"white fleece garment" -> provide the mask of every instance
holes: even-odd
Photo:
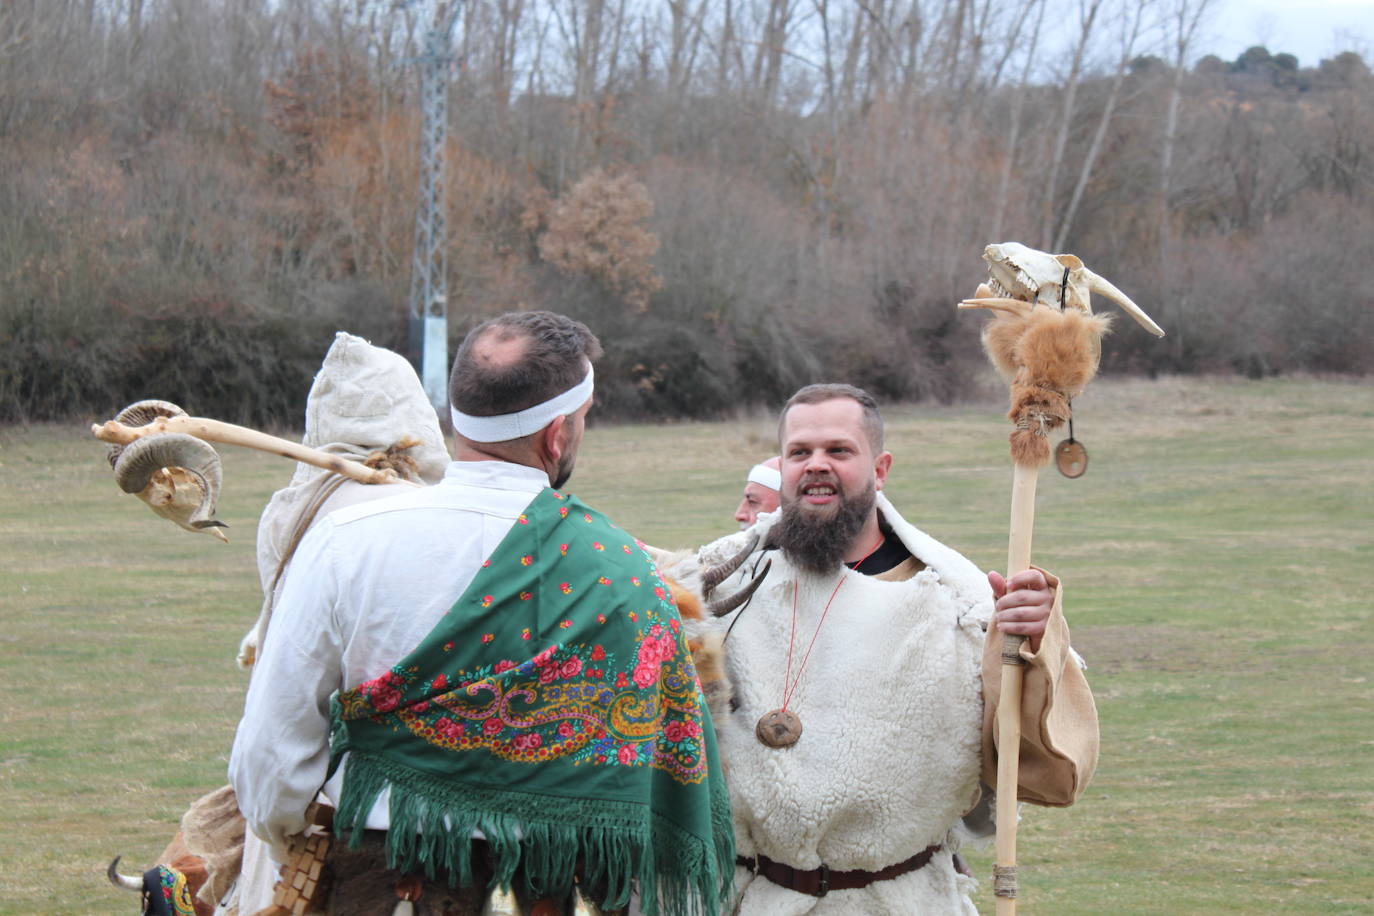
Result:
[[[847,570],[788,705],[803,721],[803,736],[792,748],[770,749],[754,737],[759,717],[782,705],[790,634],[794,680],[838,577],[798,572],[777,550],[768,552],[774,564],[765,584],[745,608],[717,623],[734,627],[724,645],[738,709],[715,719],[732,800],[739,854],[758,854],[801,869],[876,870],[901,862],[931,845],[944,846],[924,868],[860,889],[832,891],[822,899],[797,893],[737,868],[741,916],[976,913],[968,895],[975,883],[953,870],[951,830],[971,802],[978,786],[982,707],[980,667],[985,625],[992,612],[992,593],[982,572],[962,556],[905,522],[880,493],[878,508],[890,528],[927,568],[905,582],[884,581]],[[703,547],[701,561],[712,562],[738,548],[745,532]],[[798,585],[795,634],[792,630],[793,582]],[[762,532],[777,519],[770,514],[754,530]]]

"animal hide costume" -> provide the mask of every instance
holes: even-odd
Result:
[[[984,724],[985,642],[996,673],[998,640],[987,638],[993,603],[986,577],[967,559],[905,522],[880,492],[877,501],[882,527],[905,545],[917,562],[893,570],[898,580],[845,570],[824,576],[797,570],[779,551],[767,551],[774,568],[751,602],[716,625],[730,630],[725,642],[726,667],[734,689],[731,712],[716,721],[732,801],[737,846],[746,864],[735,873],[740,916],[834,913],[845,916],[975,912],[968,896],[974,880],[958,873],[951,859],[959,844],[953,829],[977,797],[980,775],[990,783],[995,773],[995,750]],[[1068,646],[1067,629],[1057,602],[1038,654],[1022,651],[1028,662],[1025,721],[1021,798],[1043,804],[1068,805],[1083,790],[1096,763],[1097,727],[1091,695]],[[791,700],[806,726],[799,742],[785,749],[766,746],[756,735],[756,724],[784,695],[790,632],[809,640],[841,575],[845,580]],[[768,877],[769,862],[805,872],[816,870],[810,894],[789,888]],[[738,534],[702,548],[700,562],[714,563],[737,548],[747,534]],[[820,883],[853,871],[879,873],[860,887],[844,887],[841,880],[819,897]],[[778,515],[769,515],[751,530],[764,535]],[[794,585],[797,593],[795,628],[792,624]]]

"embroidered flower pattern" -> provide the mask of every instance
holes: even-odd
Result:
[[[695,670],[676,611],[647,554],[614,537],[622,550],[610,551],[588,535],[606,536],[603,527],[572,531],[553,557],[535,551],[495,552],[482,581],[493,594],[476,591],[482,611],[469,604],[463,614],[479,615],[480,645],[459,638],[436,644],[425,674],[401,666],[338,696],[346,719],[364,718],[412,733],[433,746],[457,753],[480,750],[509,761],[534,763],[560,758],[588,766],[650,766],[683,783],[700,783],[707,775],[704,708]],[[592,550],[597,558],[593,568],[558,559],[572,554],[587,557]],[[605,642],[596,641],[587,627],[607,625]],[[614,583],[627,581],[645,592],[617,591]],[[548,602],[567,602],[567,609],[555,606],[551,617]],[[593,598],[592,582],[608,588]],[[569,506],[557,509],[566,518]]]
[[[194,916],[194,906],[190,893],[188,880],[182,872],[161,864],[157,869],[161,893],[167,909],[174,916]]]
[[[652,766],[666,771],[682,782],[699,782],[706,774],[703,722],[697,699],[696,675],[685,642],[673,632],[670,621],[657,621],[642,630],[629,670],[616,670],[612,687],[605,668],[619,669],[617,661],[602,645],[549,645],[523,663],[503,658],[489,667],[431,678],[423,698],[402,704],[407,679],[394,670],[348,693],[376,714],[383,714],[435,745],[455,751],[483,749],[509,761],[536,762],[567,756],[576,764],[632,766]]]
[[[394,669],[376,678],[361,684],[355,689],[377,712],[384,713],[392,711],[399,706],[402,698],[401,690],[405,685],[403,678]]]

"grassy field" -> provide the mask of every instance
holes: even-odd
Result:
[[[1338,382],[1221,380],[1099,381],[1077,404],[1076,434],[1092,453],[1088,474],[1074,482],[1047,471],[1041,478],[1034,559],[1063,576],[1075,644],[1086,657],[1103,724],[1102,764],[1082,803],[1068,810],[1025,808],[1020,833],[1024,914],[1367,913],[1374,909],[1374,666],[1360,653],[1374,635],[1367,586],[1374,568],[1374,385]],[[245,680],[232,658],[260,603],[252,549],[257,513],[291,470],[282,459],[224,448],[225,492],[217,515],[229,523],[230,545],[183,533],[116,489],[99,444],[75,425],[0,432],[0,655],[5,687],[0,707],[0,914],[133,913],[137,902],[105,884],[103,868],[116,852],[139,866],[158,854],[189,800],[222,783]],[[572,489],[651,544],[688,547],[728,531],[746,466],[772,452],[771,420],[591,429]],[[989,568],[1003,568],[1009,473],[999,404],[888,410],[889,447],[897,457],[888,493],[908,518]],[[977,904],[991,913],[990,878],[984,879]],[[990,857],[974,855],[979,876],[990,876]]]

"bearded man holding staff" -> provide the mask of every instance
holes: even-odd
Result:
[[[1026,635],[1020,799],[1047,805],[1068,806],[1082,793],[1096,764],[1098,738],[1095,706],[1068,639],[1058,579],[1038,569],[1019,572],[1008,582],[996,571],[984,575],[966,558],[906,522],[881,492],[894,460],[883,448],[881,417],[870,395],[849,385],[813,385],[798,391],[783,409],[779,433],[782,461],[782,511],[699,551],[703,566],[739,550],[754,534],[774,565],[750,603],[715,624],[730,631],[723,645],[734,697],[715,723],[729,779],[738,853],[736,880],[740,915],[972,913],[972,881],[956,867],[960,821],[978,800],[980,782],[995,783],[996,753],[991,735],[1000,660],[998,630]]]
[[[513,887],[521,905],[545,913],[569,912],[575,894],[614,910],[635,902],[643,913],[716,913],[729,886],[733,853],[728,809],[712,729],[676,609],[641,544],[574,497],[558,491],[571,474],[592,399],[593,370],[601,345],[584,325],[550,312],[525,312],[496,317],[469,334],[456,356],[450,387],[457,459],[438,485],[344,509],[317,522],[298,547],[253,675],[230,763],[230,777],[249,828],[282,855],[286,841],[305,827],[305,810],[320,791],[337,808],[329,912],[478,913],[489,887]]]

